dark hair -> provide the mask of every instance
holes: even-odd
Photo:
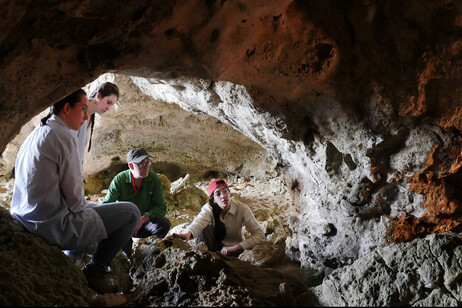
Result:
[[[225,238],[226,234],[226,229],[225,225],[220,219],[220,208],[217,203],[214,202],[214,196],[213,193],[209,199],[209,205],[212,207],[212,211],[215,222],[215,233],[216,239],[219,243],[220,242]]]
[[[69,103],[71,108],[74,108],[77,103],[81,101],[82,97],[87,95],[85,91],[82,89],[78,89],[57,102],[53,104],[50,111],[48,115],[41,119],[41,125],[46,125],[47,120],[54,114],[57,115],[62,111],[66,103]]]
[[[118,99],[119,95],[119,91],[118,87],[114,83],[108,82],[104,82],[95,89],[91,94],[89,98],[90,99],[94,99],[97,95],[99,92],[102,98],[114,94]],[[88,152],[90,151],[91,147],[91,141],[93,130],[95,119],[95,113],[93,113],[89,121],[91,126],[90,136],[89,141]]]

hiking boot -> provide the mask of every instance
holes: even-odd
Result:
[[[100,294],[113,293],[118,293],[118,288],[116,284],[116,278],[111,271],[109,266],[104,266],[92,263],[90,263],[85,265],[82,271],[84,274],[88,283],[89,287],[93,289]]]

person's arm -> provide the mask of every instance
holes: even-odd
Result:
[[[252,248],[256,245],[260,243],[265,240],[265,235],[263,230],[256,219],[253,213],[247,205],[244,205],[243,210],[244,208],[243,223],[247,231],[251,233],[250,237],[238,244],[245,250],[247,250]]]
[[[182,240],[188,241],[189,239],[197,237],[205,228],[208,224],[212,222],[213,217],[212,210],[211,206],[207,203],[202,208],[199,214],[194,218],[192,223],[186,228],[186,233],[180,234],[174,234],[174,236],[179,236],[177,237],[184,239]]]
[[[236,251],[244,250],[241,245],[240,243],[232,246],[226,246],[221,249],[220,252],[221,253],[225,255],[227,255]]]
[[[50,139],[51,143],[47,144],[47,147],[43,149],[45,155],[54,156],[57,151],[63,155],[57,156],[58,162],[59,174],[58,174],[60,181],[59,183],[61,192],[65,201],[67,208],[72,212],[78,212],[84,210],[86,207],[86,203],[83,184],[82,170],[76,144],[76,140],[71,137],[71,133],[69,132],[68,138],[63,138],[64,135],[59,135],[52,131],[49,136],[53,139]],[[54,153],[46,154],[50,151]]]

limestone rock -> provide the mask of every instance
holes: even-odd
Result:
[[[441,306],[459,306],[462,301],[461,293],[462,283],[459,278],[462,268],[459,261],[462,257],[462,239],[460,234],[432,234],[423,239],[417,239],[407,243],[395,244],[378,249],[355,262],[351,265],[337,269],[324,279],[321,285],[311,289],[297,299],[298,303],[302,305],[335,306],[374,306],[374,307],[403,305],[408,306],[424,306],[428,305]]]
[[[208,201],[207,195],[200,189],[194,186],[189,186],[176,193],[173,198],[176,203],[176,208],[183,209],[187,208],[198,213],[201,209],[203,205],[207,203]]]

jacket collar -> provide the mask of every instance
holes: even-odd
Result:
[[[47,120],[46,124],[50,124],[55,123],[65,127],[69,129],[62,119],[58,116],[54,114]]]
[[[60,117],[54,114],[46,121],[46,125],[48,125],[55,128],[62,129],[69,132],[73,136],[76,138],[77,138],[75,133],[71,133],[76,131],[70,129]]]
[[[230,207],[227,213],[229,213],[233,215],[235,215],[237,211],[237,205],[236,207],[233,201],[233,198],[231,198],[230,201]]]

